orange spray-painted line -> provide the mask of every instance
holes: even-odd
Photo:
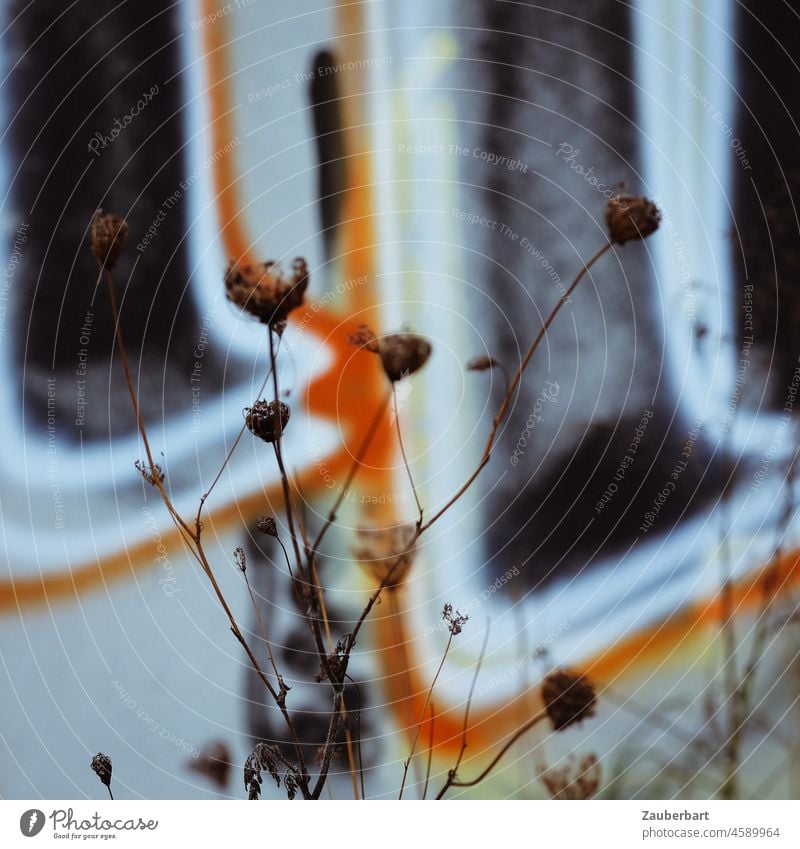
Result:
[[[630,677],[639,676],[668,662],[685,662],[686,653],[706,644],[713,629],[719,626],[723,613],[722,601],[718,595],[689,605],[663,621],[625,636],[583,664],[582,668],[596,684],[601,698],[604,685],[618,684]],[[419,718],[430,684],[407,659],[409,652],[398,647],[405,640],[405,622],[402,606],[402,594],[399,601],[373,623],[385,668],[384,683],[387,699],[399,719],[412,715]],[[487,759],[519,725],[520,709],[541,704],[537,686],[486,707],[472,706],[468,729],[469,757]],[[453,758],[460,747],[464,715],[463,707],[448,706],[447,693],[440,693],[437,698],[437,712],[434,728],[434,745],[438,757]],[[764,570],[756,570],[735,584],[733,599],[734,616],[756,615],[764,602]],[[787,554],[769,568],[771,581],[778,595],[797,589],[800,584],[800,550]],[[421,739],[428,739],[430,727],[427,719],[423,724]]]
[[[330,368],[311,383],[304,400],[310,414],[339,424],[344,444],[324,462],[327,475],[341,480],[346,474],[375,410],[382,401],[386,386],[375,358],[348,345],[346,338],[357,322],[373,322],[376,326],[374,293],[368,281],[374,278],[375,244],[368,161],[357,140],[349,145],[359,153],[348,158],[348,189],[343,200],[343,220],[341,224],[341,270],[346,279],[367,279],[367,284],[347,289],[342,300],[346,312],[358,318],[346,323],[328,309],[310,310],[303,318],[305,330],[321,339],[332,356]],[[122,549],[97,561],[80,564],[69,570],[57,570],[33,577],[16,577],[0,582],[0,614],[38,605],[72,601],[83,593],[99,589],[157,564],[154,543],[148,539],[126,550]],[[209,129],[212,150],[227,149],[237,137],[227,58],[228,33],[225,21],[218,21],[214,26],[201,29],[208,79],[206,93],[210,116]],[[252,256],[252,240],[248,237],[238,191],[235,150],[230,155],[214,158],[210,172],[224,253],[248,262],[262,258]],[[363,462],[358,482],[377,490],[385,486],[394,454],[394,433],[388,420],[379,428]],[[240,494],[235,502],[209,511],[206,523],[222,530],[231,529],[241,522],[241,515],[263,510],[265,498],[280,502],[279,487],[265,493],[260,489]],[[298,482],[307,496],[330,494],[323,476],[316,468],[302,469]],[[177,529],[164,530],[162,542],[170,550],[179,550],[183,546]],[[204,14],[214,11],[214,2],[204,0]],[[309,297],[313,297],[313,276]]]

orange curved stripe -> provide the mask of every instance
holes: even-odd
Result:
[[[709,630],[720,626],[724,608],[718,594],[682,609],[664,621],[627,635],[589,660],[582,668],[595,683],[602,699],[602,688],[662,665],[669,657],[673,663],[685,662],[687,652],[707,643]],[[385,668],[383,681],[387,700],[412,736],[424,706],[430,681],[424,680],[407,658],[407,643],[401,591],[385,613],[373,623]],[[520,718],[541,707],[538,685],[487,707],[471,709],[468,730],[470,751],[476,765],[490,758],[520,724]],[[736,584],[731,598],[735,617],[756,613],[764,602],[764,578],[772,581],[774,598],[800,586],[800,549],[786,555],[765,570],[755,570]],[[438,757],[453,758],[460,747],[464,718],[463,706],[448,706],[442,693],[438,695],[433,742]],[[426,719],[419,739],[427,744],[430,734],[430,720]]]

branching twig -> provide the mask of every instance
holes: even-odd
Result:
[[[447,791],[451,787],[471,787],[477,785],[487,777],[507,752],[519,739],[539,722],[547,717],[547,712],[544,710],[538,713],[528,722],[516,731],[509,741],[504,745],[500,751],[491,762],[476,778],[469,781],[461,781],[454,777],[449,776],[447,781],[437,796],[437,800],[442,799]]]

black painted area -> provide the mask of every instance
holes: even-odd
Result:
[[[113,3],[82,0],[68,7],[55,0],[13,3],[9,14],[19,15],[5,39],[6,59],[10,69],[7,156],[20,169],[12,176],[11,201],[15,216],[28,224],[28,239],[14,286],[15,343],[27,371],[23,398],[33,422],[41,421],[45,377],[57,376],[56,405],[61,435],[75,437],[76,371],[81,349],[87,349],[89,408],[83,437],[97,436],[109,427],[103,413],[110,402],[115,429],[132,431],[135,421],[124,409],[120,366],[114,365],[109,398],[109,357],[114,342],[106,291],[95,292],[98,267],[88,248],[87,227],[96,206],[125,215],[130,226],[129,244],[115,272],[128,350],[134,363],[139,360],[147,390],[142,393],[143,408],[157,416],[162,410],[162,392],[183,391],[188,400],[187,382],[201,325],[188,293],[188,260],[185,240],[188,201],[179,184],[189,177],[184,152],[183,105],[185,98],[180,70],[180,38],[175,7],[152,0]],[[204,359],[204,379],[209,389],[216,369],[212,352]],[[88,311],[93,315],[89,345],[80,342]],[[136,248],[156,221],[157,233],[141,252]]]
[[[725,484],[724,461],[702,437],[648,531],[639,530],[652,503],[668,483],[694,423],[685,419],[663,376],[663,318],[646,248],[633,244],[603,258],[560,316],[526,374],[482,482],[492,494],[486,514],[485,557],[492,576],[520,566],[530,588],[563,578],[629,550],[639,540],[659,537],[714,503]],[[480,147],[526,164],[527,169],[469,167],[465,171],[483,215],[508,225],[518,237],[485,233],[485,250],[492,261],[480,265],[480,286],[499,308],[486,314],[492,323],[491,351],[513,370],[559,295],[537,257],[519,248],[523,236],[533,243],[567,286],[583,260],[595,252],[604,240],[603,211],[608,198],[600,189],[656,194],[645,182],[639,156],[640,132],[636,113],[630,8],[613,0],[523,4],[492,1],[472,6],[480,35],[475,46],[472,79],[483,124],[476,136]],[[547,380],[561,383],[559,401],[545,405],[544,418],[528,436],[524,454],[514,466],[509,461]],[[654,411],[634,460],[620,481],[614,480],[645,409]],[[611,483],[619,490],[599,512],[594,508]],[[565,142],[575,151],[574,168],[556,151]],[[584,170],[590,169],[599,187],[586,180]],[[495,386],[493,407],[503,391]]]
[[[781,410],[798,361],[797,327],[800,322],[800,213],[797,206],[800,195],[800,167],[796,159],[800,136],[800,57],[796,46],[800,43],[800,6],[789,2],[761,3],[756,0],[744,0],[736,5],[736,66],[737,110],[732,123],[729,155],[732,167],[736,227],[731,239],[738,292],[736,329],[739,345],[748,333],[742,312],[745,285],[752,284],[754,346],[763,361],[770,362],[769,404]]]

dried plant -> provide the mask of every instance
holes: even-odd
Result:
[[[190,761],[190,768],[197,773],[206,777],[219,789],[225,789],[228,785],[232,763],[232,755],[227,745],[222,741],[214,741],[202,749],[197,756]]]
[[[645,238],[655,232],[659,225],[661,218],[661,213],[656,205],[645,198],[626,195],[620,195],[611,199],[606,208],[606,221],[611,241],[620,245],[626,242]]]
[[[303,304],[305,292],[309,282],[309,275],[306,263],[302,257],[294,260],[291,276],[285,276],[278,263],[271,261],[255,264],[241,264],[231,260],[225,274],[225,291],[227,297],[244,311],[252,315],[271,329],[281,333],[291,312]]]
[[[126,229],[118,216],[106,216],[93,222],[90,246],[106,279],[120,362],[147,458],[136,465],[145,480],[156,489],[189,552],[208,579],[232,631],[288,728],[292,761],[280,748],[262,741],[255,747],[244,767],[245,786],[250,799],[260,798],[264,770],[280,785],[282,766],[284,788],[290,798],[320,799],[343,728],[355,795],[358,795],[357,770],[345,696],[351,659],[363,628],[383,592],[401,587],[413,565],[418,539],[461,499],[489,461],[499,432],[524,373],[555,318],[590,269],[613,245],[648,236],[658,225],[658,210],[646,199],[626,197],[612,200],[607,208],[608,240],[583,266],[540,327],[504,391],[478,464],[443,506],[427,520],[406,457],[399,420],[396,385],[416,374],[433,354],[430,342],[419,334],[403,331],[379,336],[361,325],[350,339],[365,352],[379,356],[388,385],[386,394],[375,412],[337,496],[314,540],[310,539],[295,505],[296,486],[286,468],[281,441],[290,418],[290,408],[281,400],[277,360],[282,335],[291,312],[302,305],[311,276],[304,260],[297,259],[287,277],[273,261],[249,266],[232,260],[223,278],[226,295],[239,308],[265,325],[269,354],[268,370],[259,397],[271,381],[271,398],[261,398],[245,411],[244,423],[208,490],[202,494],[193,521],[180,514],[170,498],[162,471],[154,460],[126,353],[114,290],[113,267],[124,247]],[[203,543],[202,511],[246,430],[272,447],[282,489],[287,545],[282,542],[273,516],[260,517],[255,528],[278,541],[285,557],[296,603],[321,670],[317,679],[328,683],[330,695],[328,730],[313,774],[306,760],[305,746],[286,703],[289,689],[281,676],[249,582],[245,552],[237,550],[235,560],[249,591],[269,657],[271,673],[263,669],[218,582]],[[334,636],[317,564],[322,544],[376,434],[392,398],[398,443],[419,512],[416,523],[384,528],[364,528],[357,533],[355,554],[377,583],[348,633]],[[485,770],[475,780],[462,782],[457,775],[465,746],[439,798],[452,786],[467,787],[483,781],[515,741],[547,715],[557,731],[592,715],[594,708],[594,689],[583,677],[562,673],[546,680],[542,694],[547,708],[522,725],[510,738]],[[450,634],[440,666],[429,690],[403,774],[401,793],[437,679],[454,637],[460,633],[468,618],[447,604],[443,612]],[[500,364],[490,357],[471,361],[470,370],[488,370]],[[361,792],[364,796],[363,773],[360,769]]]
[[[92,759],[90,766],[92,770],[96,773],[101,782],[106,786],[111,800],[113,800],[113,795],[111,790],[112,770],[112,762],[110,757],[99,751]]]
[[[594,686],[586,677],[567,670],[560,670],[547,675],[542,686],[542,697],[554,730],[559,731],[594,715],[596,703],[596,695]]]
[[[354,557],[379,585],[386,580],[385,587],[389,591],[402,585],[413,565],[416,551],[415,527],[412,523],[381,528],[358,528],[355,532]]]
[[[537,724],[549,718],[553,726],[554,731],[559,732],[593,715],[596,703],[596,695],[594,687],[586,676],[565,670],[556,670],[545,678],[541,686],[541,696],[545,706],[511,735],[510,739],[503,745],[484,770],[474,779],[463,781],[458,778],[458,771],[466,746],[466,717],[461,751],[455,766],[449,771],[447,780],[436,798],[441,800],[451,787],[473,787],[485,780],[494,770],[507,752],[511,749],[516,742]],[[472,694],[465,709],[468,713]]]
[[[124,218],[115,214],[104,214],[100,208],[95,213],[90,224],[90,248],[98,263],[109,270],[113,270],[126,245],[128,234],[128,225]]]
[[[599,788],[601,779],[601,769],[597,756],[593,753],[585,756],[578,761],[571,754],[567,764],[559,768],[550,768],[541,774],[540,779],[551,799],[568,800],[582,800],[591,799],[595,797]]]

